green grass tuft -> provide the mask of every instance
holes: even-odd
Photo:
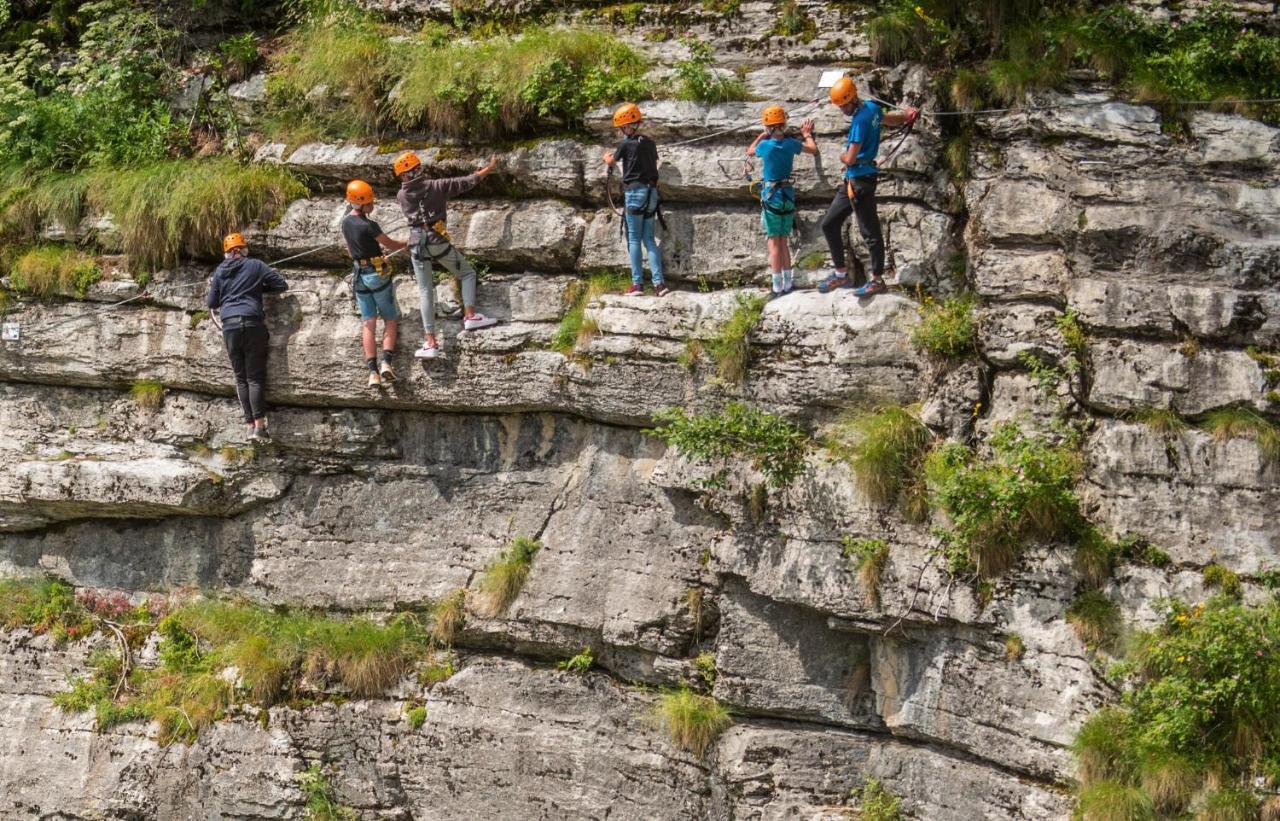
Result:
[[[887,406],[867,412],[851,411],[840,421],[828,442],[829,449],[849,464],[855,473],[860,489],[876,503],[885,504],[895,501],[907,489],[917,482],[922,460],[933,441],[933,436],[912,409],[899,406]]]
[[[1118,606],[1099,591],[1087,591],[1078,596],[1066,612],[1066,620],[1073,628],[1077,636],[1086,646],[1107,649],[1113,645],[1118,636],[1121,623]]]
[[[1254,440],[1265,461],[1272,463],[1280,463],[1280,427],[1267,418],[1248,408],[1234,406],[1209,411],[1200,426],[1220,441],[1239,438]]]
[[[713,698],[697,694],[685,687],[663,695],[654,709],[654,717],[676,745],[691,752],[701,758],[708,747],[732,722],[728,709]]]
[[[574,674],[583,675],[589,671],[595,662],[591,649],[587,647],[577,654],[567,659],[562,660],[556,664],[557,669]]]
[[[82,300],[89,288],[101,279],[101,270],[93,258],[72,247],[56,245],[45,245],[28,250],[16,259],[10,270],[10,277],[13,288],[19,293],[42,297],[71,294]]]
[[[776,36],[793,37],[804,43],[810,42],[816,34],[817,26],[815,22],[795,0],[784,0],[779,10],[779,15],[772,32]]]
[[[1139,788],[1112,781],[1101,781],[1092,784],[1081,791],[1079,798],[1079,805],[1076,817],[1083,821],[1155,821],[1156,817],[1153,803],[1150,797]]]
[[[1025,645],[1023,639],[1017,634],[1010,633],[1005,635],[1003,642],[1004,651],[1006,660],[1011,661],[1015,661],[1021,659],[1025,654]]]
[[[459,588],[451,593],[436,604],[432,611],[432,635],[437,642],[446,647],[451,646],[465,624],[467,595],[465,589]]]
[[[1132,421],[1146,425],[1155,432],[1165,437],[1175,436],[1188,428],[1187,422],[1173,409],[1161,408],[1146,408],[1131,412],[1128,416]]]
[[[787,419],[736,403],[730,403],[722,413],[691,416],[682,408],[669,408],[655,415],[654,420],[657,426],[650,432],[686,457],[723,463],[730,458],[739,457],[749,459],[753,468],[761,471],[773,487],[784,487],[790,484],[803,472],[805,457],[811,443],[804,431]],[[723,466],[709,482],[713,486],[723,486],[729,469]]]
[[[1106,538],[1096,527],[1088,526],[1084,530],[1077,542],[1073,560],[1074,567],[1081,576],[1087,589],[1097,589],[1103,586],[1111,576],[1115,563],[1121,552],[1121,546]]]
[[[565,312],[552,338],[551,348],[566,355],[588,343],[598,332],[598,326],[585,316],[586,306],[601,296],[610,293],[621,293],[631,284],[628,274],[594,274],[585,281],[580,279],[572,281],[565,291],[563,298]]]
[[[420,705],[407,708],[405,712],[405,719],[410,728],[416,730],[421,728],[425,723],[427,716],[427,707]]]
[[[720,378],[732,384],[741,384],[745,377],[751,358],[750,332],[758,324],[768,300],[766,296],[742,293],[736,297],[736,306],[730,317],[718,330],[715,336],[708,341],[706,347],[717,368],[717,373]]]
[[[972,294],[963,294],[940,302],[928,296],[919,308],[921,320],[912,332],[912,342],[918,349],[944,358],[953,359],[970,355],[976,351],[977,339],[977,329],[975,317],[976,299]]]
[[[877,608],[880,603],[879,587],[884,568],[888,561],[890,550],[889,546],[884,540],[863,538],[857,539],[845,535],[843,539],[843,554],[850,562],[850,566],[858,575],[859,581],[868,598]]]
[[[164,385],[156,380],[141,380],[133,384],[130,389],[130,395],[134,402],[141,408],[152,410],[157,409],[163,404],[164,396]]]
[[[502,553],[485,568],[478,584],[480,596],[477,610],[484,616],[497,617],[504,614],[523,588],[534,556],[542,546],[538,541],[522,536],[513,540]]]
[[[1242,586],[1239,576],[1233,571],[1217,563],[1212,563],[1203,567],[1202,576],[1204,583],[1207,587],[1216,588],[1223,594],[1232,598],[1239,598],[1242,594]]]

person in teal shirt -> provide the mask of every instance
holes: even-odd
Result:
[[[776,296],[792,291],[792,264],[788,239],[793,230],[796,198],[791,179],[794,158],[803,152],[816,155],[817,147],[813,137],[813,122],[807,119],[801,126],[802,140],[786,135],[787,115],[783,108],[775,105],[765,109],[762,118],[765,128],[748,147],[747,156],[761,158],[763,177],[760,190],[762,230],[766,233],[771,275],[771,291]]]
[[[860,99],[852,78],[842,77],[830,89],[831,102],[852,118],[841,161],[846,167],[843,181],[821,225],[834,266],[829,276],[818,284],[819,290],[825,293],[837,288],[852,287],[848,274],[843,243],[843,227],[850,215],[855,214],[860,233],[867,245],[871,262],[871,277],[865,285],[855,290],[856,296],[867,296],[887,290],[883,277],[885,265],[885,251],[882,230],[877,210],[876,189],[878,168],[876,164],[882,126],[911,125],[920,114],[915,107],[886,114],[876,102]]]

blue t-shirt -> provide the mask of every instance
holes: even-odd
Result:
[[[881,124],[883,117],[883,111],[879,105],[867,100],[853,116],[845,145],[846,149],[855,142],[861,146],[857,155],[857,164],[846,168],[845,176],[849,178],[876,174],[877,170],[874,161],[878,153],[881,135]]]
[[[756,146],[755,155],[763,160],[763,179],[767,182],[781,180],[791,176],[794,157],[802,153],[802,142],[794,138],[789,137],[781,139],[769,138],[763,140]]]

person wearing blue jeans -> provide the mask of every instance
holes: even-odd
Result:
[[[644,252],[647,251],[655,294],[660,297],[670,292],[666,285],[660,250],[655,239],[655,222],[658,217],[659,198],[658,191],[658,161],[656,145],[651,139],[637,132],[642,119],[640,109],[634,104],[628,103],[621,106],[613,113],[613,124],[624,138],[616,148],[603,154],[603,160],[611,172],[617,163],[622,163],[624,192],[624,224],[627,238],[632,284],[626,295],[639,295],[643,293],[643,272]]]

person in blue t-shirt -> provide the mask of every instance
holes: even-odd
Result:
[[[916,107],[885,114],[877,103],[860,99],[852,78],[842,77],[830,89],[830,100],[852,119],[841,160],[846,167],[843,181],[821,225],[833,262],[833,269],[827,278],[818,283],[818,288],[823,293],[852,286],[846,265],[843,243],[843,226],[852,212],[856,217],[859,230],[869,250],[872,273],[868,282],[854,291],[857,296],[866,296],[888,290],[883,278],[885,263],[884,242],[877,210],[876,195],[877,172],[876,157],[879,149],[881,125],[911,125],[920,114]]]
[[[761,157],[763,167],[760,194],[762,210],[761,215],[762,228],[766,234],[771,274],[771,290],[774,295],[781,295],[792,290],[792,272],[788,238],[793,230],[796,198],[791,179],[794,158],[801,153],[817,154],[817,145],[813,138],[813,121],[805,120],[800,129],[803,141],[786,135],[787,114],[783,108],[775,105],[765,109],[762,118],[765,130],[758,135],[747,150],[747,157]]]

